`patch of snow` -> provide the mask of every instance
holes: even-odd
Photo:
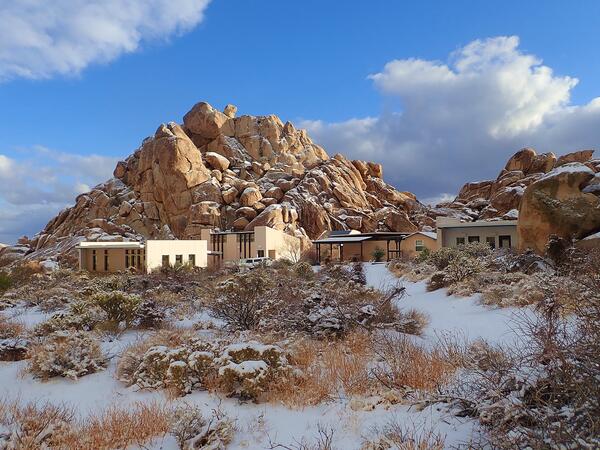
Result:
[[[538,181],[549,179],[564,173],[586,173],[591,175],[595,175],[594,171],[587,166],[581,163],[575,162],[571,162],[558,167],[549,172],[540,178]]]

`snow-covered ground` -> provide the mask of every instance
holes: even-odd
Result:
[[[363,437],[368,437],[375,425],[381,426],[393,420],[415,428],[433,429],[445,437],[448,447],[468,442],[476,431],[475,422],[455,417],[432,406],[420,411],[404,405],[377,407],[372,411],[353,411],[346,399],[329,404],[295,410],[278,405],[241,403],[237,400],[223,398],[204,392],[195,392],[177,401],[196,404],[206,410],[208,415],[213,408],[219,407],[235,419],[238,431],[230,448],[258,449],[271,448],[272,444],[296,445],[303,438],[309,441],[316,439],[318,426],[333,430],[335,448],[348,449],[360,448]],[[136,402],[167,399],[163,393],[143,391],[126,387],[115,378],[116,365],[119,354],[125,346],[141,337],[141,332],[126,332],[117,339],[103,342],[104,350],[113,357],[105,371],[83,377],[77,381],[54,379],[47,382],[36,380],[23,370],[27,362],[0,362],[0,398],[17,398],[24,402],[32,400],[71,404],[83,415],[114,405],[122,406]],[[508,309],[492,309],[479,305],[477,296],[462,298],[447,296],[444,290],[427,293],[424,283],[403,282],[407,293],[399,302],[400,307],[417,309],[427,313],[431,319],[423,339],[431,341],[441,332],[461,333],[470,339],[481,338],[494,342],[510,339],[512,311]],[[376,287],[381,287],[398,281],[383,264],[365,265],[368,283]],[[36,309],[13,309],[2,313],[22,320],[26,326],[33,326],[47,317]],[[173,437],[167,436],[154,441],[149,448],[160,449],[177,449]],[[189,326],[192,320],[183,320],[177,326]],[[207,319],[203,315],[194,320]]]

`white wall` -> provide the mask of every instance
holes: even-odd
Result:
[[[148,240],[146,243],[146,267],[148,272],[162,267],[162,255],[168,255],[170,264],[175,265],[177,255],[182,255],[182,260],[185,265],[188,261],[190,253],[195,255],[195,267],[207,267],[207,240]]]

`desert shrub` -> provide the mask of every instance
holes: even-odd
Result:
[[[22,449],[27,450],[53,448],[60,448],[61,440],[64,435],[71,433],[71,426],[74,416],[73,410],[65,406],[56,406],[49,403],[41,403],[31,402],[21,406],[16,402],[1,404],[0,411],[0,449]]]
[[[429,318],[427,314],[415,309],[397,311],[397,316],[396,323],[394,327],[399,332],[412,335],[421,335],[429,323]]]
[[[379,337],[374,343],[374,352],[378,356],[380,363],[373,371],[374,375],[381,384],[390,389],[396,389],[400,390],[413,389],[432,391],[436,390],[450,381],[457,367],[454,361],[448,357],[446,353],[439,348],[427,349],[422,346],[418,345],[406,336],[385,334]]]
[[[478,258],[480,259],[488,257],[492,255],[493,251],[487,243],[483,242],[472,242],[460,246],[459,251],[473,258]]]
[[[356,262],[352,264],[351,280],[356,283],[365,286],[367,283],[366,275],[364,271],[363,264],[360,262]]]
[[[75,379],[82,376],[94,373],[106,367],[106,360],[97,342],[87,334],[83,332],[58,332],[50,335],[40,344],[32,347],[30,360],[28,369],[34,376],[45,380],[57,376]]]
[[[176,409],[173,414],[171,428],[171,434],[175,437],[180,449],[187,450],[203,448],[210,449],[224,449],[230,442],[235,431],[234,422],[228,418],[225,414],[217,410],[213,410],[210,417],[206,417],[200,409],[190,405],[184,404]]]
[[[311,265],[307,262],[306,261],[302,261],[300,262],[295,264],[294,267],[294,271],[298,277],[302,278],[303,279],[313,279],[315,276],[314,272]]]
[[[152,299],[147,299],[142,302],[136,312],[136,320],[139,326],[145,328],[155,328],[162,325],[166,317],[165,310]]]
[[[8,273],[3,271],[1,272],[0,273],[0,292],[6,291],[7,290],[11,287],[13,283],[12,279]]]
[[[149,347],[138,359],[130,359],[127,363],[130,367],[121,366],[119,372],[121,379],[129,384],[135,384],[142,388],[152,389],[167,388],[177,395],[183,395],[191,392],[194,388],[203,387],[207,376],[211,375],[214,370],[214,364],[216,345],[199,339],[193,339],[182,345],[172,348],[162,345]],[[123,357],[133,358],[132,354]],[[129,378],[125,378],[129,374]]]
[[[218,370],[220,387],[230,395],[235,395],[245,399],[257,399],[268,389],[269,385],[291,375],[291,370],[284,352],[280,347],[273,345],[265,345],[252,341],[241,343],[231,344],[224,349],[217,362],[220,366]]]
[[[20,263],[12,267],[10,274],[10,277],[14,286],[18,286],[27,284],[39,275],[44,273],[43,267],[36,261],[27,261],[29,262]]]
[[[416,258],[417,262],[422,263],[424,263],[428,261],[431,255],[431,251],[429,248],[425,247],[417,256]]]
[[[268,294],[274,285],[273,281],[265,269],[256,269],[248,272],[238,273],[217,284],[213,297],[208,304],[208,308],[215,317],[226,321],[228,325],[234,329],[245,330],[255,329],[263,317],[277,300]]]
[[[444,270],[444,283],[448,285],[460,282],[478,273],[482,270],[482,265],[476,258],[468,256],[466,254],[462,254],[451,260]]]
[[[452,260],[458,255],[459,251],[457,248],[447,247],[443,247],[431,253],[427,261],[429,263],[436,267],[437,270],[441,270],[445,269]]]
[[[142,302],[141,297],[133,294],[127,294],[122,291],[112,291],[94,294],[91,299],[91,303],[103,310],[106,316],[107,320],[117,324],[124,322],[127,327],[131,325],[135,319],[139,308]]]
[[[22,324],[11,321],[0,315],[0,361],[16,361],[24,359],[27,355],[29,345],[29,341],[25,335],[25,330]]]
[[[266,400],[284,404],[290,407],[302,407],[356,395],[360,396],[375,392],[377,386],[370,373],[370,368],[373,362],[372,341],[371,335],[365,332],[356,332],[345,335],[342,339],[328,340],[317,340],[305,337],[296,340],[287,347],[287,353],[286,357],[293,370],[292,374],[287,373],[285,377],[279,377],[270,384],[268,390],[260,397]]]
[[[442,288],[446,286],[446,276],[445,272],[439,271],[431,275],[431,276],[427,282],[427,291],[434,291]]]
[[[376,247],[374,251],[373,251],[371,255],[374,261],[377,262],[381,262],[383,259],[385,255],[385,251],[382,249],[378,247]]]
[[[579,289],[567,288],[570,294],[565,295],[566,278],[540,274],[537,285],[541,296],[535,307],[535,315],[525,314],[517,324],[516,330],[523,344],[509,348],[494,348],[481,344],[473,347],[466,365],[468,371],[467,382],[454,385],[451,395],[458,414],[476,417],[489,432],[490,446],[497,448],[594,448],[599,445],[600,425],[600,387],[597,381],[600,377],[600,267],[591,257],[586,263],[573,268],[569,273],[570,282],[579,284]]]
[[[33,333],[36,336],[46,336],[54,332],[71,330],[82,331],[92,331],[103,320],[102,311],[86,302],[76,302],[71,304],[68,312],[59,312],[54,314],[47,320],[35,326]]]
[[[376,426],[371,429],[371,433],[374,437],[364,440],[360,450],[385,450],[389,449],[404,450],[441,450],[445,448],[445,440],[443,436],[431,429],[419,430],[414,427],[410,428],[397,420],[392,420],[381,426]]]
[[[124,407],[112,406],[100,412],[78,421],[69,433],[64,433],[59,436],[57,448],[72,449],[87,449],[108,450],[118,448],[143,448],[155,437],[167,434],[171,426],[169,418],[172,412],[170,408],[154,402],[138,403]]]

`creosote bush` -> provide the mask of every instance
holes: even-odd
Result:
[[[137,316],[137,312],[142,302],[141,297],[137,295],[128,294],[122,291],[112,291],[94,294],[91,299],[91,303],[103,310],[106,315],[107,320],[118,324],[125,321],[126,326],[130,326]]]

